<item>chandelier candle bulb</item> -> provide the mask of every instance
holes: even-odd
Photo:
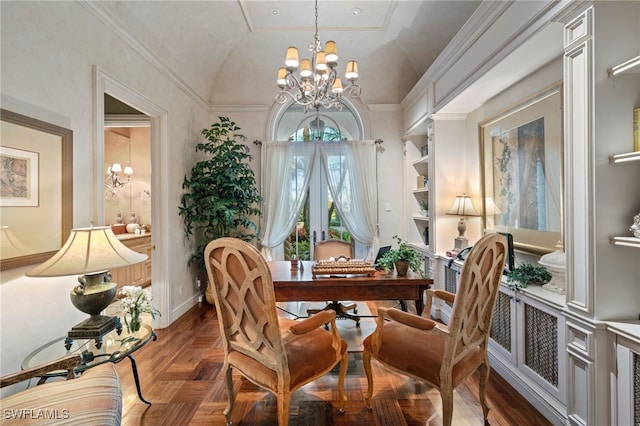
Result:
[[[286,81],[285,76],[286,78],[286,69],[284,68],[279,68],[278,70],[277,79],[277,83],[279,87],[284,88],[286,85]]]
[[[325,58],[327,62],[327,63],[331,63],[335,64],[337,62],[338,58],[337,51],[337,47],[335,41],[327,41],[325,44]]]
[[[340,78],[336,78],[336,80],[335,80],[332,88],[334,93],[339,93],[343,91],[342,83]]]
[[[297,69],[298,65],[299,65],[298,56],[298,51],[296,47],[289,47],[287,50],[285,64],[288,68],[292,68],[293,70]]]
[[[327,67],[325,56],[325,52],[323,51],[318,51],[316,55],[316,66],[315,64],[316,70],[322,71],[326,71]]]
[[[300,74],[303,79],[311,77],[312,75],[311,63],[309,59],[303,59],[300,63]]]
[[[357,62],[355,61],[349,61],[347,64],[346,71],[345,75],[348,80],[352,80],[357,79],[358,75],[358,69]]]

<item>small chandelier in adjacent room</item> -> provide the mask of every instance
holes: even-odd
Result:
[[[108,169],[107,176],[104,183],[106,187],[113,189],[121,187],[125,185],[130,182],[131,176],[133,172],[131,167],[127,165],[124,169],[124,173],[126,176],[126,180],[123,180],[119,174],[123,171],[121,165],[117,163],[113,163]]]
[[[361,89],[357,83],[358,73],[358,66],[356,60],[347,62],[345,77],[349,84],[344,88],[336,70],[338,58],[336,41],[327,41],[323,49],[318,33],[318,4],[315,0],[315,29],[314,42],[310,44],[308,48],[311,53],[311,60],[303,59],[299,61],[297,47],[288,47],[284,67],[278,69],[277,84],[283,90],[276,95],[276,101],[282,105],[290,99],[303,107],[303,111],[307,112],[310,108],[315,108],[317,112],[321,107],[328,109],[333,107],[342,111],[342,97],[345,93],[349,96],[355,98],[360,97]],[[299,75],[294,74],[299,68]]]

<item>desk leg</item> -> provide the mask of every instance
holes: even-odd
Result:
[[[428,288],[428,286],[420,286],[419,289],[419,297],[420,298],[415,301],[416,305],[416,309],[417,315],[422,315],[422,311],[424,310],[424,294]]]
[[[135,382],[138,395],[140,400],[145,403],[149,405],[153,404],[152,403],[148,401],[142,396],[139,378],[136,362],[134,358],[131,354],[127,354],[127,358],[129,358],[131,362],[132,370]]]

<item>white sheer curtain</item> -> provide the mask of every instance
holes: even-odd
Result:
[[[369,253],[367,257],[371,257],[378,246],[377,235],[377,191],[376,150],[375,141],[344,141],[342,142],[323,142],[319,144],[324,167],[327,177],[329,189],[341,218],[344,224],[355,240],[364,245],[369,246]]]
[[[268,261],[273,259],[273,249],[283,243],[295,225],[299,214],[304,202],[316,151],[315,144],[309,143],[275,142],[263,142],[261,150],[262,161],[261,168],[262,196],[265,201],[262,212],[260,235],[262,253]]]

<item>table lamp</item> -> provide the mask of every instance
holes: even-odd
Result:
[[[100,227],[78,228],[71,230],[71,235],[61,249],[52,257],[42,264],[28,271],[25,276],[34,277],[54,277],[79,274],[78,283],[70,292],[71,301],[76,308],[90,315],[89,318],[72,327],[64,344],[69,350],[74,338],[95,339],[96,348],[100,348],[102,344],[102,337],[115,328],[121,334],[122,326],[117,316],[105,316],[100,314],[113,300],[117,291],[117,284],[112,282],[108,269],[132,265],[146,260],[149,256],[131,250],[119,241],[108,225]]]
[[[445,214],[460,216],[457,229],[459,234],[455,239],[455,246],[453,250],[456,253],[469,245],[468,240],[464,235],[466,228],[465,217],[468,216],[480,216],[479,215],[471,203],[471,198],[465,194],[457,196],[452,206]]]

